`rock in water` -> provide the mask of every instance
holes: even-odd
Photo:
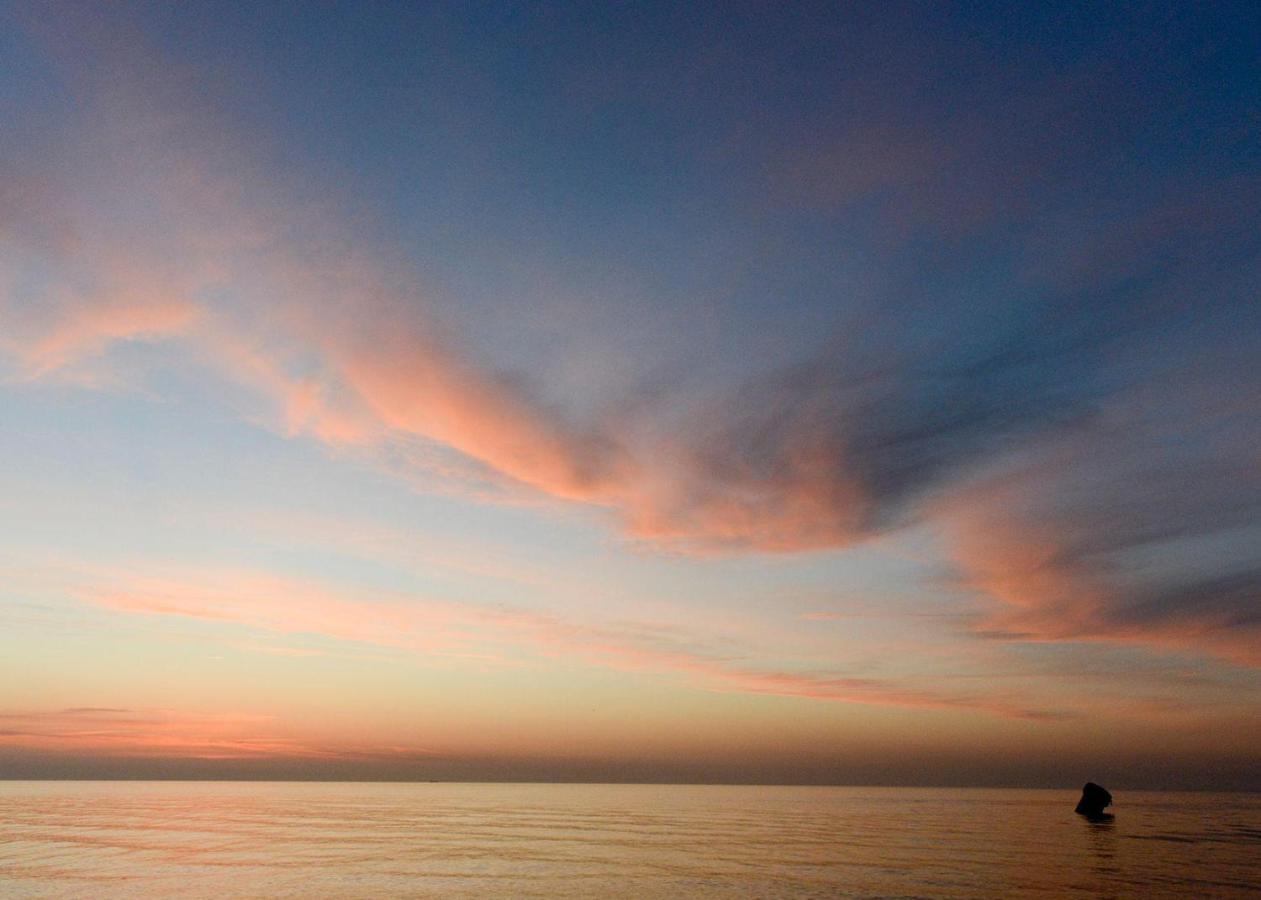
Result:
[[[1104,815],[1104,809],[1112,804],[1112,795],[1104,787],[1089,781],[1083,788],[1082,796],[1077,805],[1075,812],[1090,817],[1100,817]]]

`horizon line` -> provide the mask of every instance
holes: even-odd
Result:
[[[25,778],[0,775],[0,782],[17,783],[78,782],[101,783],[121,782],[132,783],[312,784],[367,784],[518,785],[595,786],[720,787],[866,788],[918,790],[990,790],[1081,791],[1081,786],[1024,785],[1016,783],[985,784],[854,782],[733,781],[614,780],[467,779],[303,778],[129,777],[125,776],[98,778],[68,776],[37,778]],[[1129,787],[1126,782],[1113,782],[1113,789],[1134,793],[1204,793],[1261,794],[1261,786],[1220,788],[1206,787]]]

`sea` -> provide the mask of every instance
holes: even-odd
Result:
[[[1115,791],[1114,819],[1095,823],[1074,814],[1076,791],[982,789],[554,784],[0,781],[0,897],[317,898],[479,898],[1072,897],[1261,897],[1261,795]]]

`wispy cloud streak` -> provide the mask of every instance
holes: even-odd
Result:
[[[409,651],[435,659],[468,660],[489,665],[521,665],[521,652],[630,672],[682,677],[701,688],[722,692],[749,693],[930,710],[954,709],[1015,718],[1050,719],[1069,714],[993,692],[948,693],[915,678],[889,679],[845,676],[824,671],[778,671],[759,668],[749,651],[731,645],[719,650],[703,646],[713,640],[651,623],[604,624],[563,619],[550,614],[506,607],[436,601],[408,595],[383,596],[345,593],[299,581],[247,574],[155,579],[99,572],[89,575],[95,586],[79,589],[82,600],[122,613],[190,619],[289,635],[306,634]]]
[[[80,707],[68,709],[0,712],[0,747],[58,753],[137,757],[182,758],[205,760],[267,758],[335,759],[359,756],[359,751],[332,747],[284,736],[276,727],[272,717],[243,714],[203,714],[171,710]]]
[[[867,201],[901,225],[887,264],[926,267],[910,250],[921,233],[932,235],[931,278],[897,277],[878,302],[846,322],[825,349],[779,371],[753,373],[743,385],[617,402],[600,420],[578,419],[436,327],[421,280],[387,251],[355,241],[328,208],[287,198],[226,136],[231,129],[172,88],[154,83],[130,55],[98,47],[78,66],[86,121],[72,150],[30,143],[4,159],[3,347],[24,379],[50,378],[129,340],[171,340],[269,404],[273,428],[405,460],[398,447],[433,446],[469,461],[470,469],[508,490],[605,507],[633,540],[687,553],[790,552],[843,547],[912,523],[927,522],[950,535],[966,582],[1009,605],[990,633],[1039,640],[1107,639],[1187,647],[1256,663],[1257,544],[1231,537],[1261,512],[1256,487],[1256,298],[1261,250],[1251,219],[1261,184],[1249,174],[1207,175],[1212,163],[1195,160],[1161,192],[1076,199],[1068,234],[1034,202],[1081,183],[1057,158],[1095,161],[1052,133],[1045,142],[976,122],[967,134],[878,125],[841,136],[816,156],[785,163],[833,214]],[[156,588],[107,598],[115,608],[240,621],[275,629],[297,606],[248,607]],[[356,637],[349,608],[337,598],[305,596],[301,602],[313,627],[368,641],[417,630],[412,607],[380,607],[378,624]],[[1179,540],[1223,561],[1218,572],[1162,569],[1149,554]],[[976,269],[1001,283],[984,299],[961,304],[956,281]],[[1050,122],[1063,108],[1035,95],[1020,110],[1020,122]],[[1091,97],[1114,76],[1103,70],[1057,98]],[[798,684],[802,692],[843,694],[854,686],[837,681]],[[1090,134],[1106,117],[1087,109],[1068,136]],[[1213,391],[1228,391],[1235,405],[1191,408]],[[1240,365],[1203,372],[1220,347]],[[995,242],[972,251],[952,243],[970,234]],[[989,268],[1003,254],[1021,261],[996,277]],[[557,629],[536,622],[519,628],[556,640]],[[772,689],[775,677],[748,679]]]

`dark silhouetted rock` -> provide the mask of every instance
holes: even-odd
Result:
[[[1108,816],[1103,812],[1112,802],[1112,795],[1104,787],[1089,781],[1083,788],[1082,796],[1077,805],[1075,812],[1093,819],[1100,819]]]

